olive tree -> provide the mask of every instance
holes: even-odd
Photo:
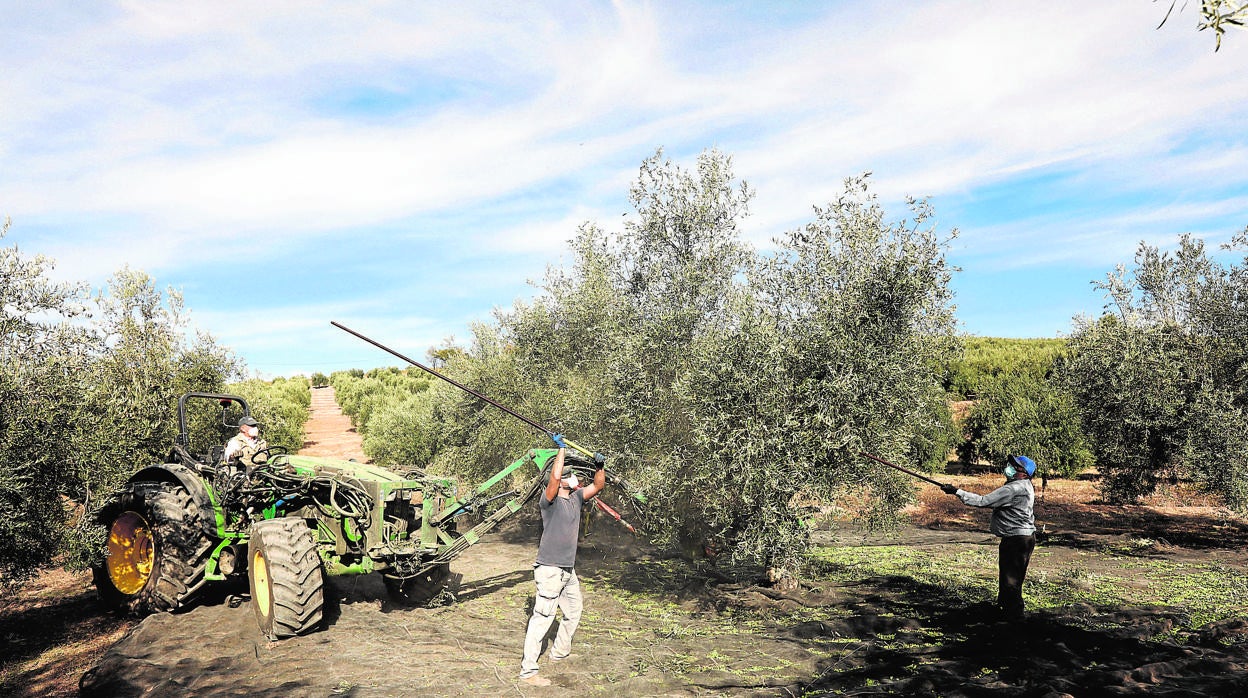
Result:
[[[645,160],[629,195],[635,211],[618,231],[610,232],[591,222],[581,226],[571,244],[574,260],[570,268],[549,268],[538,298],[495,313],[495,322],[474,327],[473,345],[443,368],[458,379],[564,434],[593,434],[590,447],[611,453],[614,466],[638,475],[670,471],[680,448],[690,437],[686,408],[675,384],[691,359],[689,348],[698,337],[726,320],[732,291],[753,255],[740,240],[736,224],[747,209],[751,192],[732,175],[730,158],[714,150],[703,153],[692,172],[657,154]],[[550,440],[479,401],[467,398],[448,413],[447,447],[440,451],[439,461],[455,460],[483,474],[507,456]]]
[[[14,246],[0,248],[0,438],[0,577],[14,580],[59,556],[70,566],[81,566],[98,554],[101,529],[93,524],[94,513],[112,491],[138,467],[165,460],[176,431],[176,400],[183,391],[218,390],[240,370],[236,360],[207,334],[188,339],[179,294],[158,292],[150,276],[124,269],[110,279],[107,289],[92,298],[84,285],[53,282],[49,278],[53,262],[43,256],[26,257]]]
[[[945,239],[935,230],[927,204],[913,200],[913,219],[890,222],[863,178],[851,180],[839,200],[815,213],[814,222],[776,241],[776,250],[762,255],[740,241],[739,225],[751,198],[749,187],[735,179],[728,156],[708,150],[690,172],[656,155],[645,162],[630,195],[637,213],[616,233],[586,223],[572,242],[576,262],[568,269],[550,269],[539,298],[499,314],[495,325],[479,328],[460,375],[566,434],[586,434],[650,498],[645,529],[659,543],[677,543],[739,563],[766,566],[781,574],[798,567],[807,544],[810,512],[846,491],[871,491],[881,520],[910,496],[910,484],[869,465],[857,452],[865,447],[899,460],[909,456],[942,422],[930,399],[940,385],[936,369],[956,347]],[[447,431],[457,456],[531,445],[534,433],[487,408],[468,402]]]
[[[801,565],[812,513],[846,493],[868,491],[874,504],[872,520],[885,521],[913,493],[910,483],[858,456],[865,448],[897,460],[944,449],[939,432],[948,422],[934,406],[941,393],[939,370],[957,348],[945,255],[949,237],[936,231],[928,205],[912,200],[910,218],[891,221],[863,178],[848,180],[844,194],[826,208],[816,208],[813,222],[776,240],[775,249],[759,253],[741,240],[740,227],[753,193],[733,172],[731,157],[710,149],[689,170],[664,158],[661,151],[645,161],[629,194],[634,210],[617,231],[586,222],[571,241],[572,265],[549,268],[537,298],[497,312],[493,322],[474,326],[471,345],[451,354],[441,369],[463,383],[610,457],[610,465],[650,498],[640,517],[651,539],[785,575]],[[437,399],[440,443],[433,466],[481,476],[534,445],[550,446],[547,436],[462,393]]]
[[[137,468],[166,461],[177,430],[177,399],[185,392],[219,392],[242,371],[237,359],[207,334],[199,333],[189,340],[181,295],[173,289],[159,290],[150,276],[142,272],[123,268],[108,280],[107,287],[95,296],[93,328],[97,341],[84,377],[85,394],[73,417],[74,438],[72,459],[76,483],[87,499],[85,522],[89,522],[105,496],[118,488]],[[98,554],[101,529],[93,525],[76,528],[68,551],[71,563],[84,564]]]
[[[888,520],[911,495],[910,483],[872,465],[858,454],[864,449],[901,461],[914,451],[916,439],[941,427],[928,399],[941,383],[938,368],[957,350],[946,250],[950,236],[937,231],[926,202],[911,200],[911,218],[891,221],[864,177],[847,180],[843,194],[829,206],[815,209],[815,220],[775,241],[779,250],[752,265],[747,286],[734,295],[733,314],[694,343],[690,370],[680,378],[680,390],[690,408],[691,442],[682,455],[690,473],[662,492],[666,501],[700,503],[672,527],[703,526],[734,559],[789,571],[799,564],[807,543],[808,506],[828,502],[844,491],[868,492],[876,503],[869,516]]]
[[[83,370],[89,364],[90,346],[88,334],[72,322],[86,311],[86,288],[79,284],[56,283],[47,278],[54,263],[44,256],[26,256],[13,245],[0,247],[0,582],[21,577],[61,548],[65,538],[67,518],[74,513],[66,504],[66,496],[81,501],[84,497],[71,466],[74,435],[73,416],[81,403]],[[9,222],[5,221],[0,238],[8,234]]]
[[[1199,30],[1212,29],[1215,35],[1215,51],[1220,49],[1221,41],[1227,28],[1234,27],[1244,27],[1248,22],[1248,3],[1243,0],[1200,0],[1200,20],[1197,26]],[[1167,22],[1178,4],[1178,0],[1172,0],[1159,28]]]
[[[1241,483],[1248,474],[1248,329],[1248,259],[1226,267],[1210,259],[1201,240],[1184,235],[1174,253],[1141,243],[1131,271],[1121,266],[1101,284],[1115,312],[1096,319],[1078,318],[1070,344],[1072,355],[1062,368],[1062,377],[1076,399],[1100,469],[1105,477],[1103,487],[1108,500],[1129,501],[1150,493],[1163,478],[1191,477],[1238,509],[1248,506]],[[1238,234],[1228,249],[1248,249],[1247,231]]]
[[[959,451],[960,458],[967,462],[987,461],[999,467],[1004,467],[1009,454],[1027,455],[1036,461],[1042,476],[1071,477],[1092,466],[1094,458],[1082,429],[1078,410],[1070,393],[1043,377],[1023,373],[984,379],[980,388],[981,397],[971,409],[964,426],[969,436]]]

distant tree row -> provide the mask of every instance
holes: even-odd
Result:
[[[1162,482],[1190,481],[1243,512],[1248,506],[1248,257],[1225,265],[1210,256],[1201,240],[1185,234],[1173,252],[1141,243],[1132,266],[1121,265],[1098,286],[1105,292],[1113,311],[1098,318],[1078,317],[1068,341],[969,339],[965,358],[951,367],[949,385],[978,398],[963,425],[966,439],[958,449],[961,460],[986,460],[1000,465],[1007,453],[1032,454],[1046,474],[1071,475],[1094,465],[1104,477],[1102,492],[1109,501],[1134,501],[1155,491]],[[1248,250],[1248,229],[1224,246],[1225,252]]]
[[[430,380],[418,369],[381,368],[368,371],[355,370],[334,372],[327,379],[335,390],[337,402],[361,435],[365,454],[376,463],[387,466],[426,468],[442,440],[437,432],[441,422],[435,416],[435,405],[429,396]]]
[[[1010,377],[1026,375],[1038,379],[1046,379],[1051,373],[1056,359],[1067,350],[1067,341],[1063,339],[1020,339],[968,336],[963,338],[963,353],[946,367],[943,384],[952,399],[964,400],[977,398],[992,381]]]
[[[1004,465],[1009,454],[1026,454],[1038,462],[1042,477],[1070,477],[1091,467],[1093,460],[1073,396],[1058,379],[1057,370],[1068,353],[1068,341],[1061,339],[1012,339],[981,337],[965,337],[963,356],[950,364],[946,372],[945,386],[952,400],[973,400],[959,426],[961,439],[956,448],[959,460],[972,464],[986,462],[996,467]]]

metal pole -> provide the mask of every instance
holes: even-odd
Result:
[[[412,359],[390,348],[335,321],[331,321],[332,325],[361,339],[439,378],[453,385],[487,403],[505,412],[548,435],[555,433],[539,423],[512,410],[476,391],[444,375],[439,372]]]
[[[869,453],[859,451],[859,455],[873,460],[887,466],[912,476],[923,480],[937,486],[943,487],[945,484],[938,481],[892,463]]]
[[[332,325],[369,343],[453,385],[487,403],[518,419],[549,436],[553,436],[555,432],[541,424],[516,412],[478,392],[429,367],[335,321],[331,321]],[[595,458],[599,455],[568,439],[564,438],[565,444],[570,448],[577,451],[590,458]],[[608,472],[607,476],[610,482],[621,485],[627,489],[629,485],[623,480]],[[647,502],[645,497],[639,493],[631,493],[632,497],[643,503]],[[625,522],[625,526],[633,527]]]

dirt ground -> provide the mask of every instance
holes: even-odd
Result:
[[[539,689],[516,682],[520,652],[532,597],[531,565],[538,536],[536,512],[527,509],[455,562],[454,603],[420,610],[395,607],[375,577],[335,577],[324,630],[272,644],[261,637],[243,590],[222,590],[185,612],[125,622],[103,613],[93,604],[88,579],[52,571],[0,607],[0,694],[22,696],[76,695],[80,675],[83,696],[573,696],[787,696],[860,695],[969,696],[1248,696],[1248,584],[1233,608],[1210,611],[1196,599],[1172,604],[1124,602],[1101,592],[1104,579],[1149,599],[1153,583],[1181,584],[1185,579],[1245,580],[1248,524],[1207,503],[1180,507],[1177,493],[1163,493],[1148,506],[1127,507],[1099,504],[1089,481],[1050,481],[1036,516],[1045,531],[1028,575],[1028,598],[1039,605],[1021,625],[1001,624],[987,608],[995,582],[995,539],[986,533],[986,512],[964,507],[935,488],[925,488],[909,514],[913,524],[887,534],[865,534],[847,520],[814,536],[835,557],[790,594],[730,580],[709,566],[652,550],[603,517],[594,519],[577,558],[587,606],[569,659],[553,665],[544,656],[541,671],[554,685]],[[303,453],[361,457],[358,437],[336,412],[329,389],[314,390],[313,416]],[[941,476],[967,489],[986,492],[998,483],[990,476]],[[968,570],[965,587],[934,581],[953,568]],[[1044,595],[1075,590],[1077,599],[1039,604]],[[896,554],[897,572],[887,571],[886,558]]]

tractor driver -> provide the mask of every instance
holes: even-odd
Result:
[[[563,617],[550,651],[550,659],[555,662],[565,659],[571,654],[571,641],[582,613],[582,600],[579,582],[574,569],[583,504],[598,495],[605,486],[605,473],[602,460],[596,458],[597,466],[592,482],[581,487],[574,472],[563,473],[566,445],[560,433],[551,437],[559,449],[552,466],[547,486],[538,501],[543,525],[534,571],[536,594],[532,615],[527,627],[520,677],[521,681],[534,686],[549,686],[551,680],[538,675],[538,659],[542,652],[543,641],[555,617],[556,608],[562,610]]]
[[[249,473],[254,467],[267,461],[267,456],[261,453],[258,459],[256,454],[268,448],[267,442],[259,436],[259,422],[250,416],[246,416],[239,420],[239,434],[235,435],[226,445],[222,458],[227,465],[243,465]]]

